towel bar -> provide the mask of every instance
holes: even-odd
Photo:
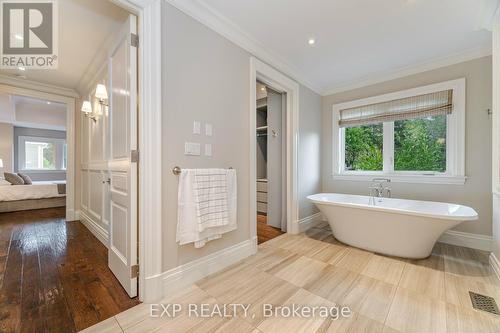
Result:
[[[180,175],[182,169],[178,166],[175,166],[172,170],[173,174],[176,175]],[[228,169],[233,169],[233,167],[229,167]]]

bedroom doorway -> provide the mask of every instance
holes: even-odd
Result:
[[[75,100],[71,97],[37,91],[8,85],[0,84],[0,101],[1,107],[0,124],[3,128],[2,135],[2,144],[0,152],[3,166],[0,170],[3,183],[7,183],[7,178],[13,178],[16,184],[29,186],[19,187],[11,186],[9,193],[3,190],[5,198],[0,198],[0,212],[18,211],[47,208],[64,207],[64,217],[69,221],[75,220],[75,128],[74,124],[75,110]]]

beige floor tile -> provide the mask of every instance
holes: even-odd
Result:
[[[304,235],[310,238],[321,241],[328,237],[332,235],[331,231],[328,231],[324,229],[320,228],[313,227],[304,232]]]
[[[445,301],[445,291],[444,272],[421,266],[410,264],[406,264],[404,268],[399,286],[400,286],[406,289],[423,295]]]
[[[305,285],[309,282],[314,280],[321,275],[323,271],[328,265],[328,264],[312,259],[305,257],[301,257],[291,262],[285,266],[278,265],[269,272],[276,276],[293,284],[297,286],[301,287]]]
[[[446,244],[436,243],[433,249],[431,254],[428,258],[422,259],[408,259],[407,262],[411,263],[418,266],[421,266],[445,272],[444,260],[443,247],[447,246]]]
[[[155,332],[184,332],[200,323],[205,318],[188,315],[188,308],[189,304],[216,304],[217,300],[213,297],[209,295],[204,291],[196,286],[192,286],[184,293],[178,294],[178,296],[167,303],[162,301],[162,304],[173,304],[177,303],[182,305],[182,312],[174,317],[156,317],[150,316],[150,311],[143,320],[131,326],[126,328],[123,325],[122,327],[126,333],[132,332],[136,333]],[[118,320],[120,324],[122,323]]]
[[[151,309],[151,305],[149,304],[143,303],[136,306],[118,314],[115,317],[119,324],[124,330],[144,320],[149,317]]]
[[[121,333],[123,332],[115,317],[112,317],[107,319],[80,332],[81,333]]]
[[[382,333],[384,326],[383,324],[379,322],[366,317],[360,314],[356,313],[352,313],[350,317],[346,318],[339,317],[338,319],[334,320],[329,320],[325,321],[319,332],[333,333],[360,333],[364,332],[369,333]]]
[[[341,259],[333,265],[340,267],[359,273],[364,270],[364,269],[374,254],[373,253],[354,248],[349,248],[345,255],[343,255]]]
[[[348,248],[344,246],[340,246],[335,244],[329,244],[329,245],[316,251],[317,252],[309,253],[307,256],[313,259],[321,261],[326,263],[333,264],[339,261],[347,252]]]
[[[405,262],[398,260],[378,255],[373,255],[368,263],[361,273],[364,275],[383,281],[389,283],[397,285],[399,283],[405,264]]]
[[[496,333],[500,332],[500,316],[496,316],[491,314],[485,313],[475,310],[465,308],[451,304],[446,304],[447,328],[447,332],[450,333]]]
[[[437,332],[446,332],[446,303],[438,300],[415,293],[402,288],[398,288],[387,317],[385,325],[402,332],[406,332],[419,333],[424,332],[428,333]]]
[[[322,325],[325,320],[330,320],[319,316],[313,317],[286,317],[278,315],[270,317],[263,321],[257,328],[264,333],[297,332],[307,333],[311,332],[312,333],[317,331]],[[283,304],[290,306],[294,304],[300,306],[300,305],[309,307],[320,306],[333,306],[333,304],[324,299],[309,292],[303,289],[300,289]]]
[[[234,266],[230,269],[203,279],[197,282],[196,285],[207,292],[209,294],[217,298],[222,301],[222,296],[234,292],[236,293],[242,286],[250,284],[253,281],[260,278],[262,272],[252,265],[241,264],[241,265]]]
[[[357,278],[358,274],[340,267],[328,266],[318,277],[303,287],[313,293],[324,298],[336,303],[340,303],[349,290],[351,286]]]
[[[351,286],[348,292],[340,304],[350,307],[352,311],[360,314],[366,317],[377,321],[383,324],[386,318],[388,313],[397,288],[395,285],[391,284],[368,277],[367,276],[359,275],[355,282]]]
[[[283,304],[299,290],[299,287],[287,282],[283,281],[278,285],[274,285],[270,290],[268,289],[263,293],[248,293],[247,295],[243,295],[238,299],[238,303],[246,304],[250,305],[247,315],[244,319],[253,326],[257,326],[264,321],[263,310],[264,304],[270,304],[274,306],[279,306]],[[244,317],[244,313],[241,309],[237,312],[238,317]]]
[[[497,304],[500,304],[500,289],[499,287],[469,279],[464,277],[449,273],[445,273],[445,285],[446,301],[449,303],[467,308],[472,309],[472,305],[469,293],[470,291],[495,298]]]
[[[295,253],[290,251],[278,248],[264,248],[266,249],[259,250],[257,254],[252,256],[244,261],[246,264],[254,267],[260,270],[265,271],[269,270],[273,268],[287,259],[292,257],[296,255]]]
[[[252,333],[257,329],[249,324],[249,323],[242,319],[234,318],[231,319],[218,317],[213,317],[203,321],[194,327],[188,330],[187,332],[192,333],[198,332],[201,333],[221,333],[225,332],[230,333],[236,332],[240,333]]]
[[[280,248],[294,252],[300,255],[307,255],[318,251],[328,246],[328,243],[309,238],[303,235],[299,235],[298,238],[291,242],[289,242],[279,246]]]

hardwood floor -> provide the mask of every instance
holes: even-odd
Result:
[[[273,227],[267,224],[267,215],[257,214],[257,230],[258,244],[260,244],[279,236],[283,234],[285,232],[283,232],[278,228]]]
[[[243,332],[254,333],[299,332],[345,332],[394,333],[401,332],[500,333],[500,316],[473,309],[467,292],[471,291],[491,296],[500,304],[500,282],[489,267],[486,252],[437,243],[431,257],[421,260],[409,260],[385,256],[351,247],[336,241],[326,223],[298,235],[284,234],[260,245],[257,254],[201,280],[161,303],[166,304],[179,303],[183,305],[183,311],[172,318],[155,318],[150,316],[151,307],[147,304],[141,304],[91,328],[85,332]],[[263,304],[271,304],[277,308],[283,305],[330,306],[337,304],[348,307],[352,310],[350,316],[337,318],[316,316],[292,317],[263,315]],[[186,308],[188,303],[220,305],[232,303],[250,305],[246,317],[243,311],[234,312],[232,318],[217,316],[211,318],[189,317]]]
[[[138,300],[129,298],[107,266],[107,249],[79,222],[66,222],[64,218],[65,208],[48,209],[0,214],[0,332],[76,332],[113,316],[138,304]]]

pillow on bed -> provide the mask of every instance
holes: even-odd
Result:
[[[25,185],[30,185],[32,184],[32,180],[28,175],[21,173],[17,173],[17,175],[23,179]]]
[[[18,175],[13,173],[9,173],[5,172],[4,175],[6,181],[7,181],[13,185],[23,185],[25,184],[23,178],[22,178]]]

